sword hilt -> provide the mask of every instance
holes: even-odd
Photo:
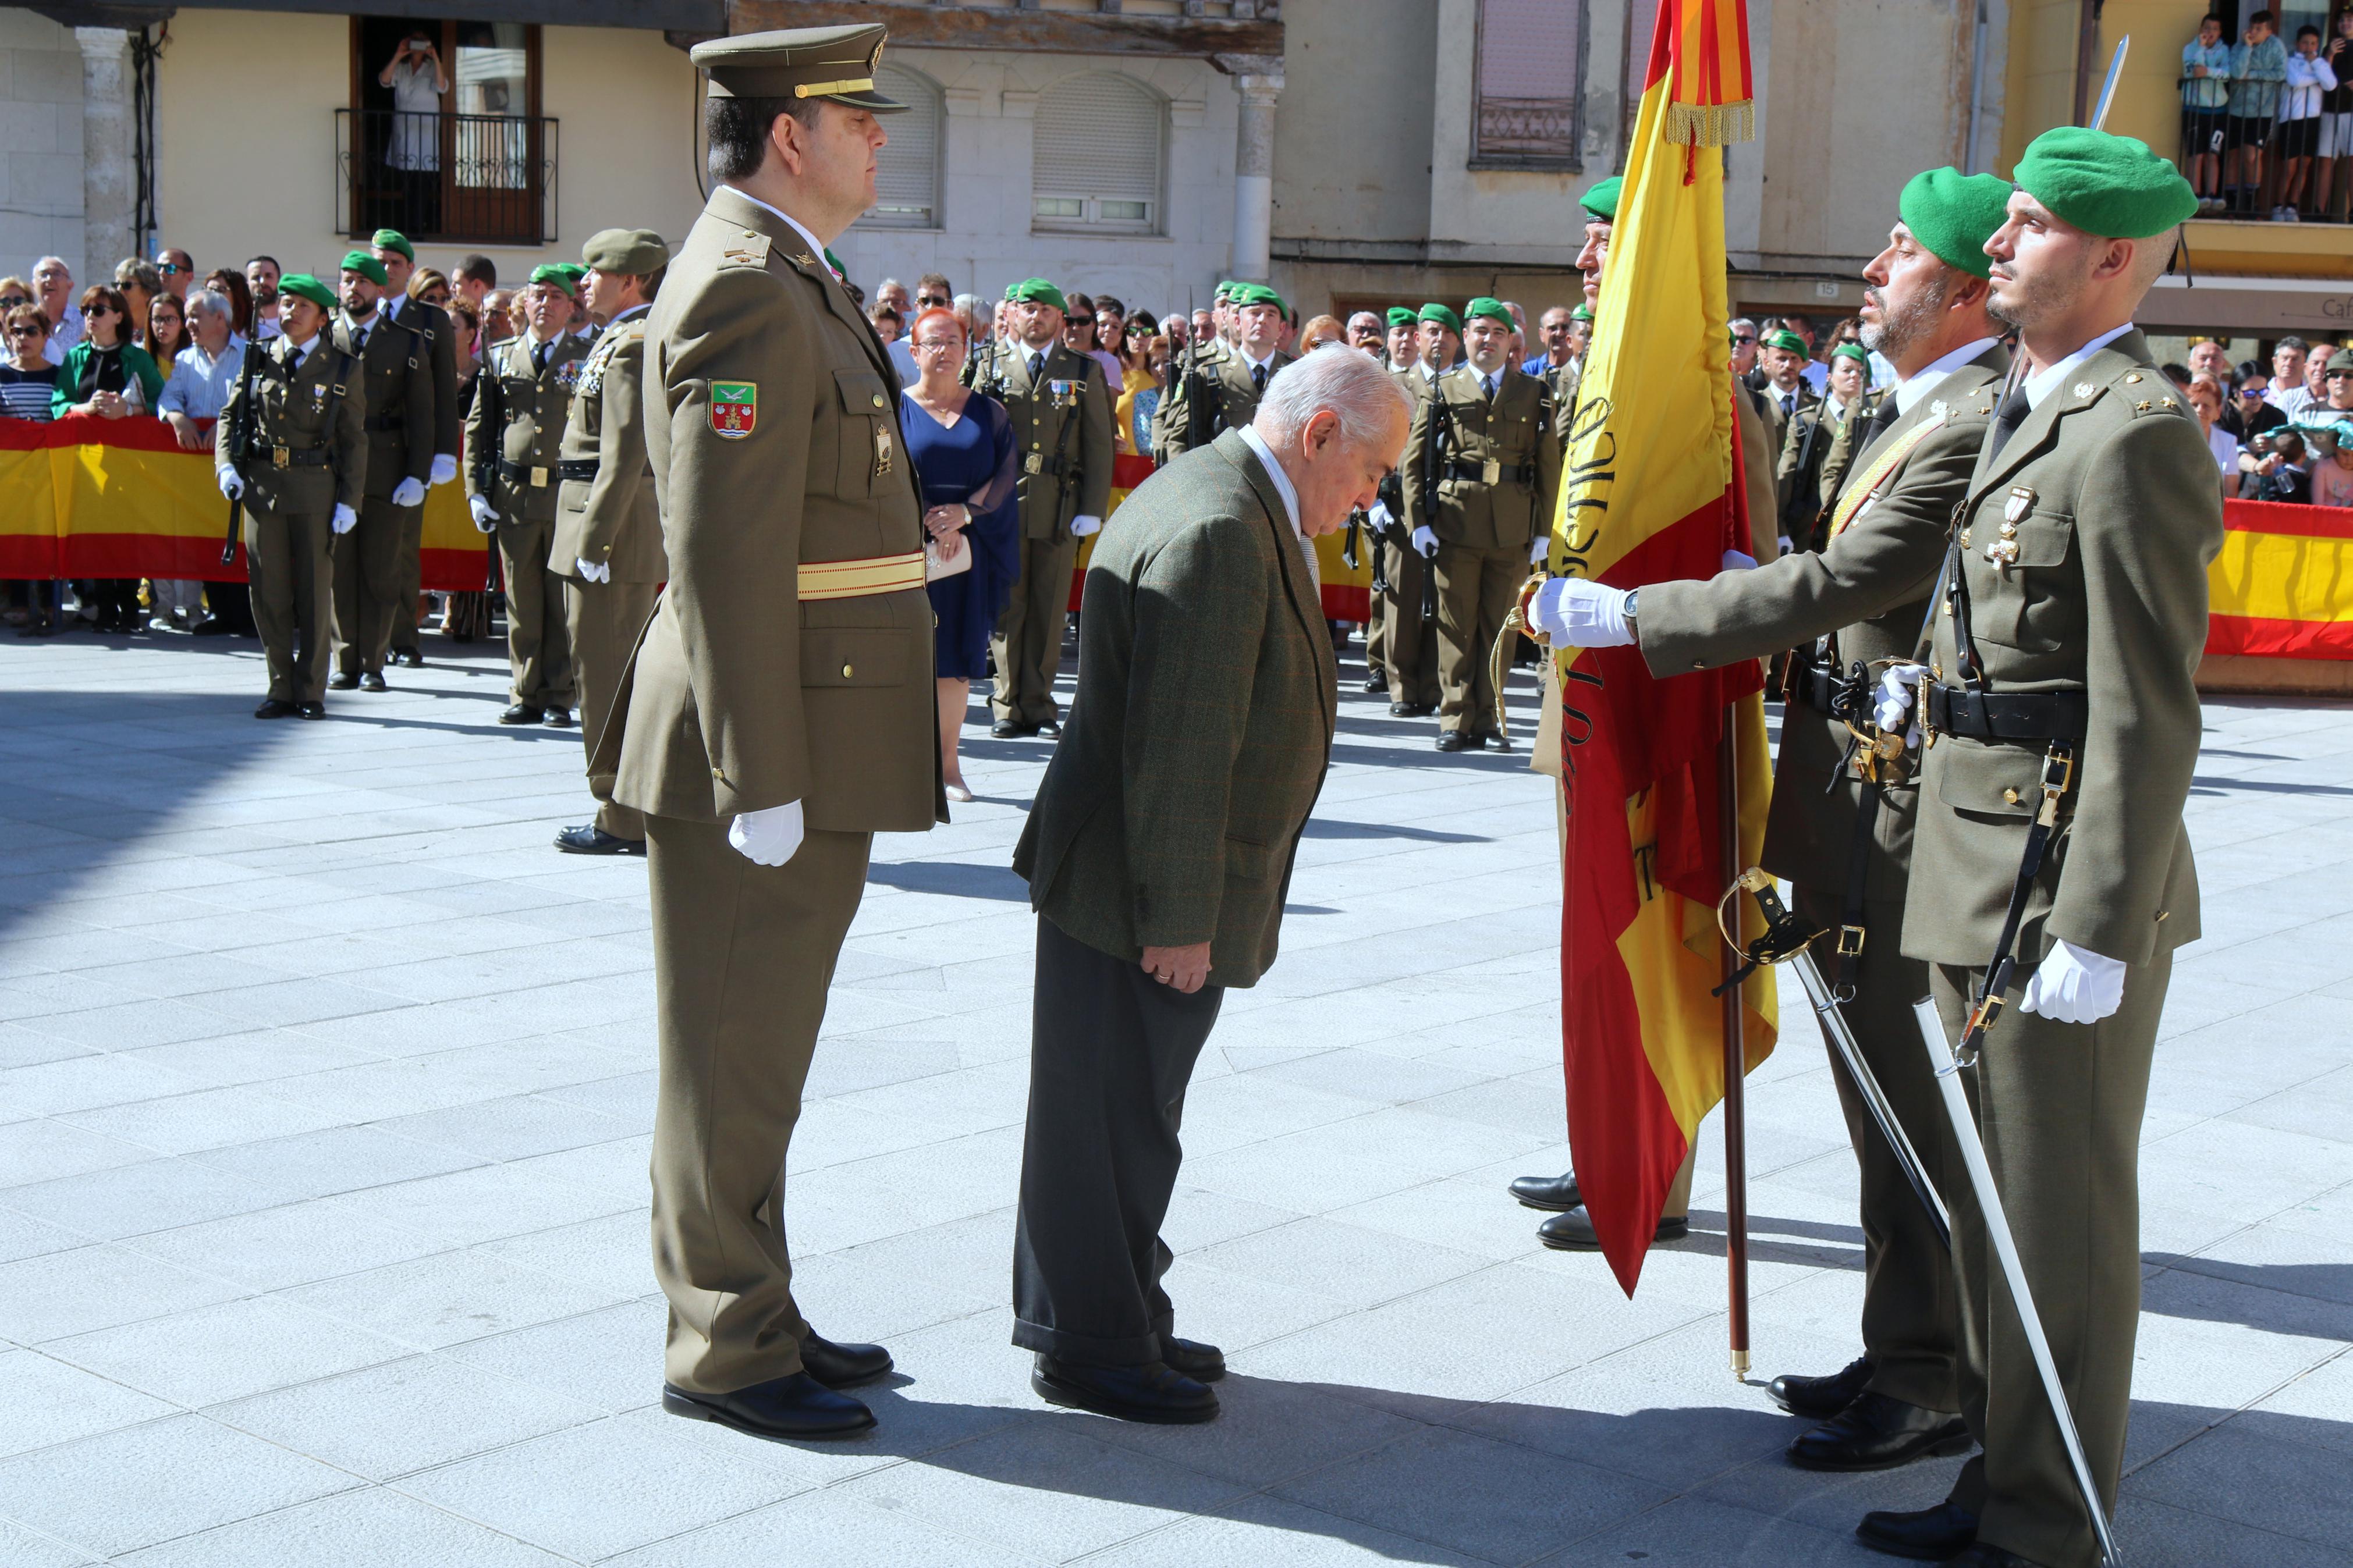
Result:
[[[1719,997],[1744,982],[1759,968],[1787,961],[1807,948],[1823,931],[1809,931],[1779,898],[1773,876],[1754,866],[1739,875],[1719,900],[1717,910],[1718,927],[1726,943],[1742,955],[1743,962],[1710,994]],[[1739,892],[1746,890],[1754,896],[1766,921],[1764,932],[1744,946],[1727,922],[1725,910]]]

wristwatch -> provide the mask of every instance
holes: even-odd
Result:
[[[1637,602],[1640,588],[1629,592],[1622,611],[1629,634],[1639,637],[1637,620]]]

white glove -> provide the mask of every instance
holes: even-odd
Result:
[[[216,470],[217,484],[224,497],[230,500],[237,500],[242,495],[246,487],[241,478],[233,468],[223,466]]]
[[[2122,963],[2055,938],[2052,948],[2027,982],[2020,1006],[2021,1012],[2037,1014],[2061,1023],[2093,1024],[2112,1015],[2120,1007],[2126,966]]]
[[[797,800],[785,805],[733,816],[727,834],[730,845],[756,864],[778,868],[787,863],[797,852],[805,837],[803,806]]]
[[[1396,520],[1393,513],[1387,508],[1386,504],[1377,499],[1366,513],[1367,520],[1377,529],[1387,529],[1394,525]]]
[[[1530,564],[1541,566],[1547,563],[1550,542],[1549,533],[1537,536],[1531,544]]]
[[[485,533],[493,532],[498,520],[498,515],[494,507],[487,496],[477,494],[470,498],[470,511],[478,530]]]
[[[1777,537],[1777,544],[1779,554],[1786,554],[1794,552],[1794,544],[1792,539],[1788,534],[1783,534]]]
[[[606,584],[610,582],[610,568],[608,563],[593,564],[584,558],[575,558],[575,563],[578,573],[586,581],[596,584]]]
[[[459,472],[456,455],[437,453],[432,459],[428,483],[431,487],[438,487],[454,479]]]
[[[1875,721],[1882,731],[1892,731],[1905,725],[1907,716],[1915,705],[1918,686],[1927,673],[1926,667],[1915,663],[1900,663],[1890,667],[1881,680],[1875,708]],[[1905,731],[1906,746],[1916,748],[1921,742],[1918,722],[1915,719]]]
[[[1426,524],[1414,530],[1410,541],[1412,548],[1426,560],[1433,558],[1439,546],[1439,542],[1432,529]]]
[[[1089,514],[1080,514],[1072,519],[1070,531],[1073,538],[1084,538],[1098,532],[1102,526],[1102,519]]]
[[[412,477],[405,477],[396,487],[389,499],[392,505],[402,508],[419,506],[425,500],[427,487],[425,483]]]
[[[1629,646],[1637,640],[1624,612],[1630,593],[1578,578],[1557,577],[1547,580],[1532,597],[1527,611],[1531,627],[1551,645],[1591,648]]]
[[[334,534],[341,535],[350,532],[356,525],[356,512],[350,505],[337,504],[333,510],[330,525]]]
[[[1727,549],[1720,557],[1720,571],[1742,571],[1754,570],[1758,564],[1752,556],[1739,551]]]

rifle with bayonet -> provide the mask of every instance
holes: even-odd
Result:
[[[258,332],[248,337],[245,347],[232,414],[216,431],[216,439],[223,442],[229,467],[240,481],[238,493],[229,498],[227,525],[220,557],[222,565],[233,564],[240,540],[245,488],[248,480],[246,470],[256,426],[256,379],[260,353],[260,342]]]

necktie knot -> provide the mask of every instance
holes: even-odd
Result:
[[[1255,389],[1263,391],[1266,382],[1266,368],[1262,363],[1251,366],[1250,377]]]

